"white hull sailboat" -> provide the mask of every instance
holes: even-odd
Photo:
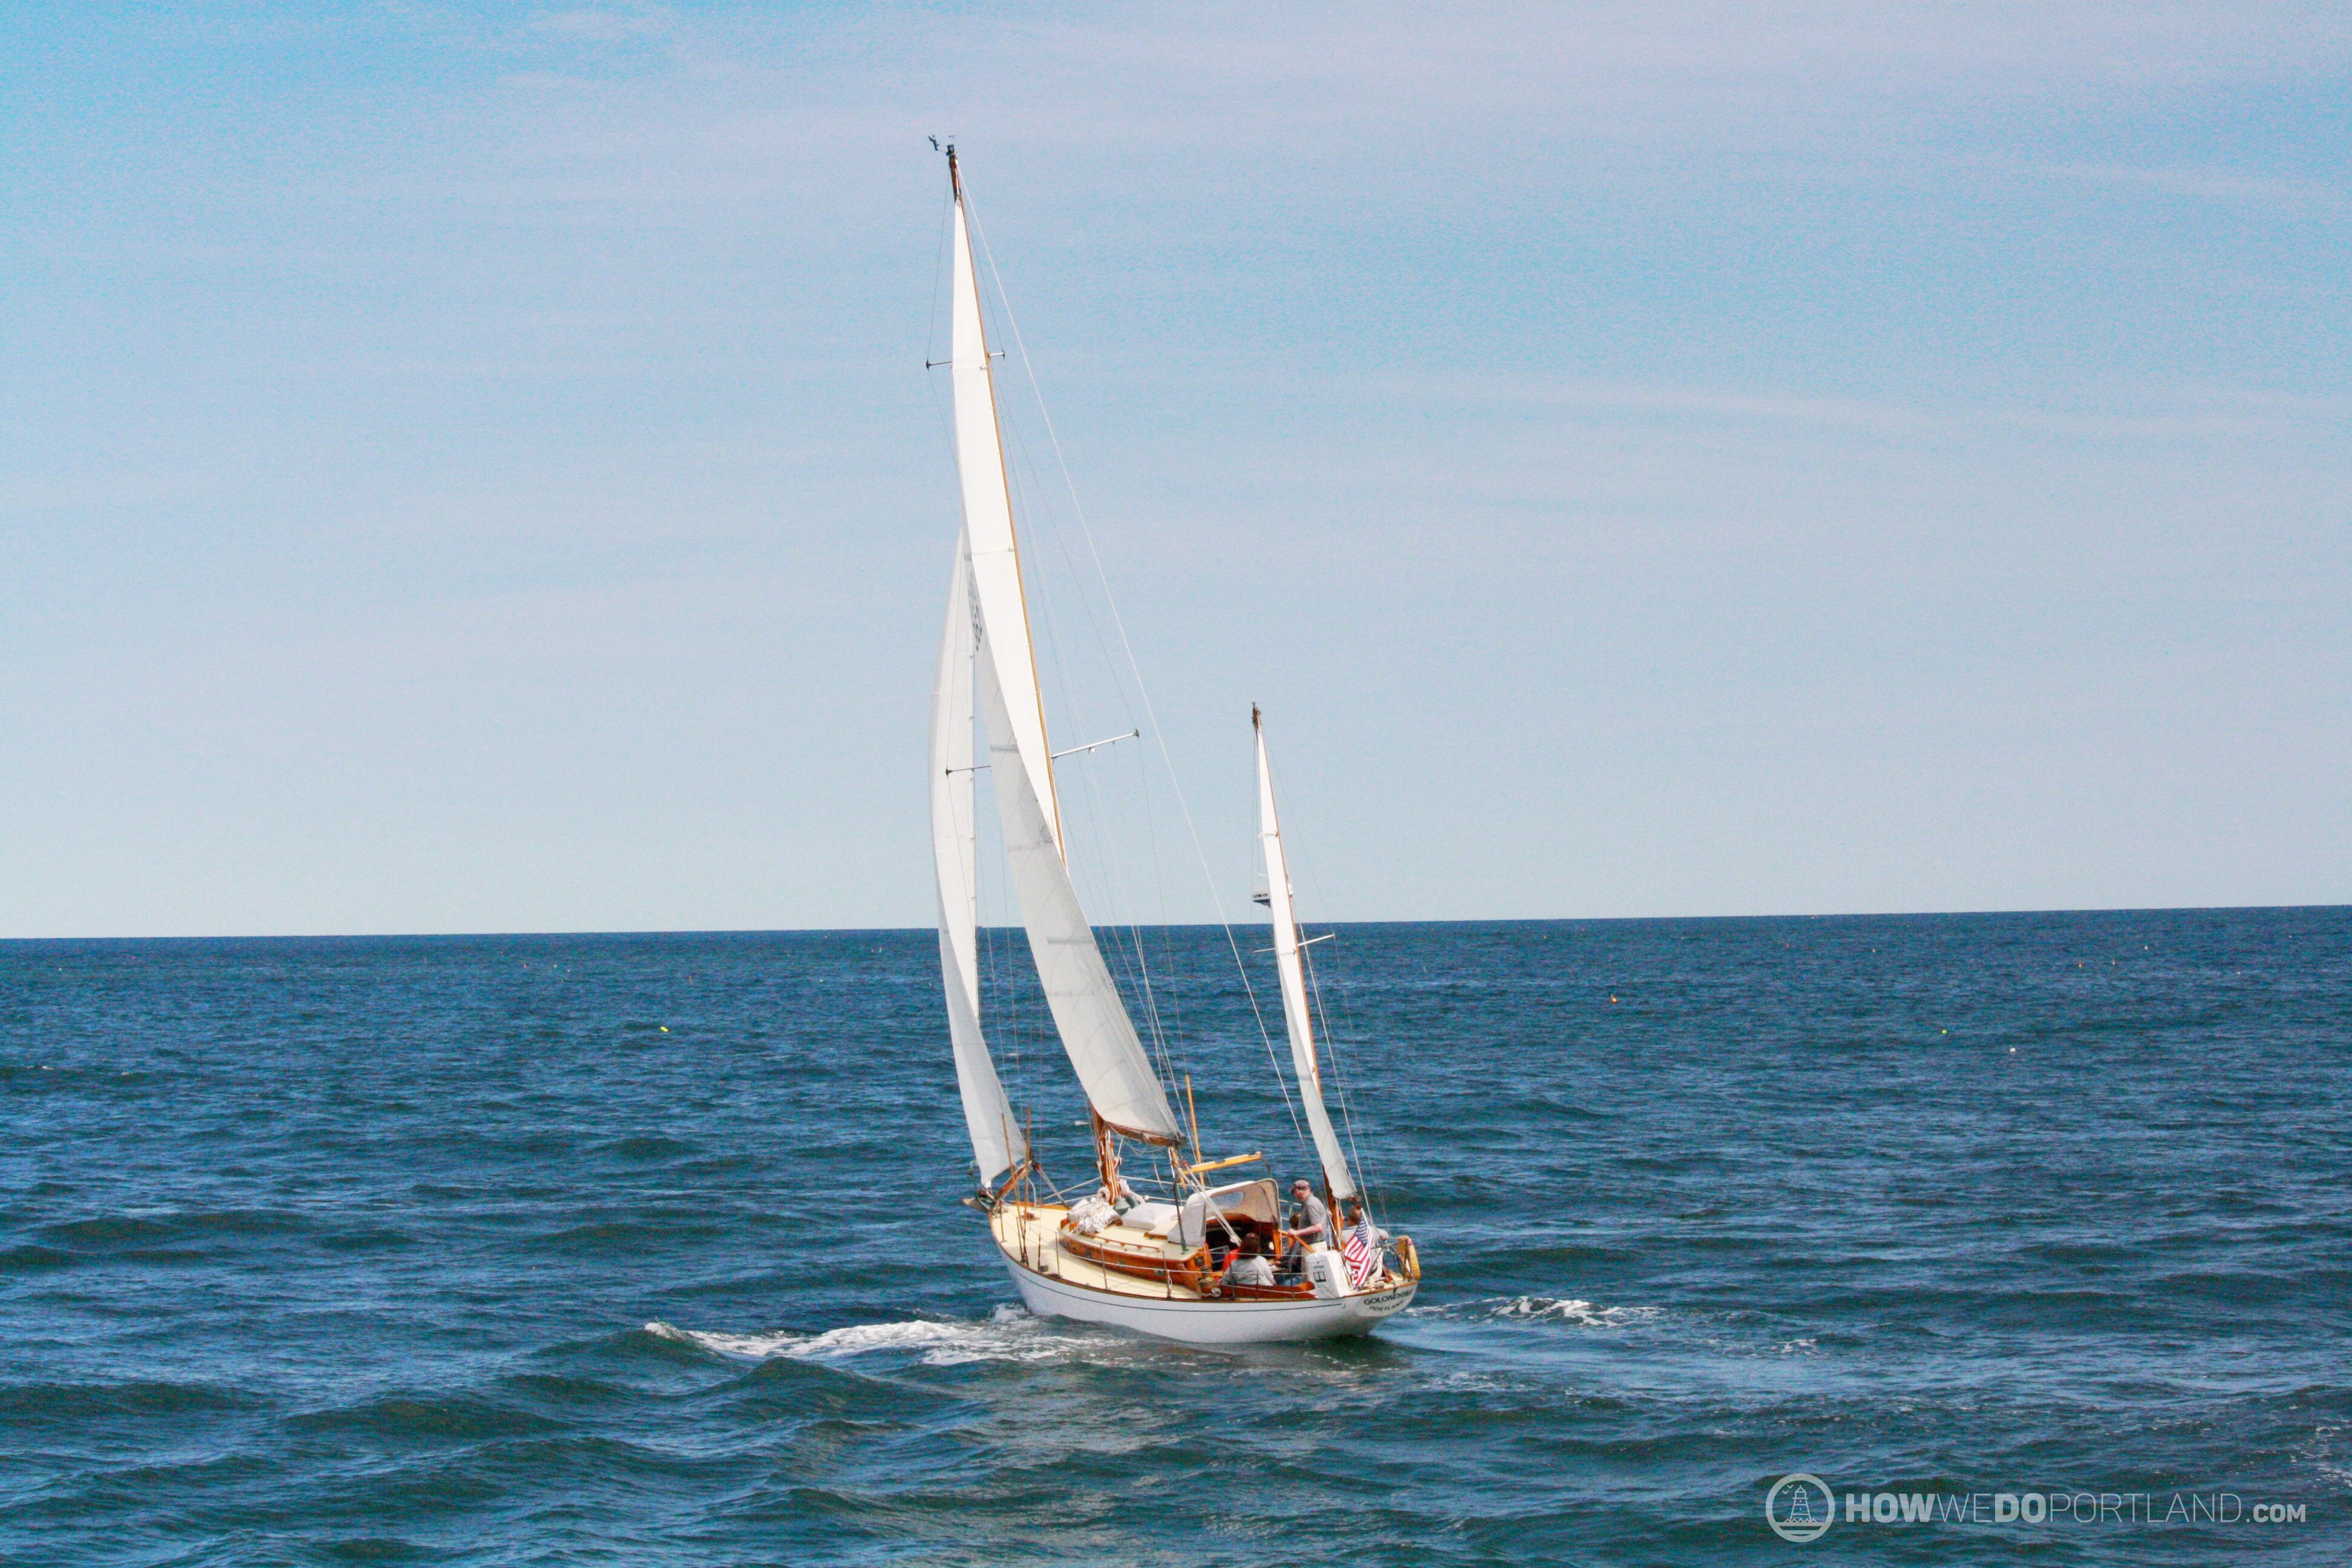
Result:
[[[1421,1270],[1412,1241],[1377,1229],[1325,1106],[1305,969],[1262,728],[1256,735],[1261,834],[1292,1068],[1318,1168],[1326,1222],[1318,1228],[1285,1211],[1272,1178],[1230,1179],[1263,1154],[1202,1160],[1196,1123],[1187,1142],[1108,967],[1070,876],[1031,632],[961,174],[952,147],[946,149],[953,195],[951,342],[955,444],[963,510],[935,683],[929,774],[943,986],[961,1097],[981,1184],[971,1203],[987,1215],[992,1242],[1030,1310],[1204,1345],[1297,1341],[1364,1333],[1412,1302]],[[1088,1102],[1097,1177],[1073,1194],[1052,1187],[1003,1088],[984,1033],[979,965],[975,773],[990,771],[1004,858],[1051,1022]]]

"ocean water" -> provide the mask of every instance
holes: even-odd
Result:
[[[1211,1353],[1022,1314],[972,1213],[928,933],[0,943],[0,1563],[74,1563],[1148,1564],[2344,1562],[2352,1543],[2352,910],[2333,910],[1349,927],[1319,949],[1358,1133],[1386,1223],[1418,1238],[1427,1270],[1419,1304],[1373,1340]],[[1266,1147],[1286,1176],[1304,1163],[1220,931],[1142,933],[1213,1152]],[[1077,1174],[1076,1101],[1039,1040],[1008,1028],[1008,1068],[1058,1174]],[[1822,1479],[1834,1522],[1809,1544],[1782,1540],[1764,1516],[1769,1488],[1793,1471]],[[1930,1520],[1846,1519],[1881,1494],[1930,1501]],[[1994,1496],[2042,1498],[2040,1521],[1993,1519]]]

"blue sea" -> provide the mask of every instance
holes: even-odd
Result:
[[[11,1564],[635,1564],[2323,1563],[2352,1559],[2352,910],[2312,909],[1974,916],[1344,926],[1318,953],[1357,1137],[1384,1223],[1416,1237],[1427,1270],[1418,1304],[1371,1340],[1211,1353],[1023,1314],[972,1211],[929,932],[0,943],[0,1561]],[[1307,1168],[1222,931],[1137,932],[1213,1154],[1265,1148],[1282,1176]],[[1007,1024],[1006,1071],[1057,1177],[1083,1175],[1079,1102],[1045,1044]]]

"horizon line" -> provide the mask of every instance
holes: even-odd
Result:
[[[1316,921],[1307,923],[1326,927],[1558,925],[1611,925],[1753,921],[1805,921],[2153,914],[2311,912],[2352,910],[2352,902],[2336,903],[2106,906],[1970,910],[1883,910],[1682,915],[1504,917]],[[763,936],[874,935],[936,936],[935,924],[907,926],[799,926],[727,928],[649,928],[631,930],[394,931],[24,936],[0,936],[0,946],[99,942],[320,942]],[[1262,921],[1115,922],[1096,929],[1217,930]],[[1015,925],[996,925],[982,930],[1019,930]]]

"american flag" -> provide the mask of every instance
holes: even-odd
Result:
[[[1380,1253],[1376,1235],[1369,1215],[1365,1215],[1345,1233],[1342,1244],[1342,1255],[1354,1284],[1360,1288],[1370,1283],[1380,1271]]]

